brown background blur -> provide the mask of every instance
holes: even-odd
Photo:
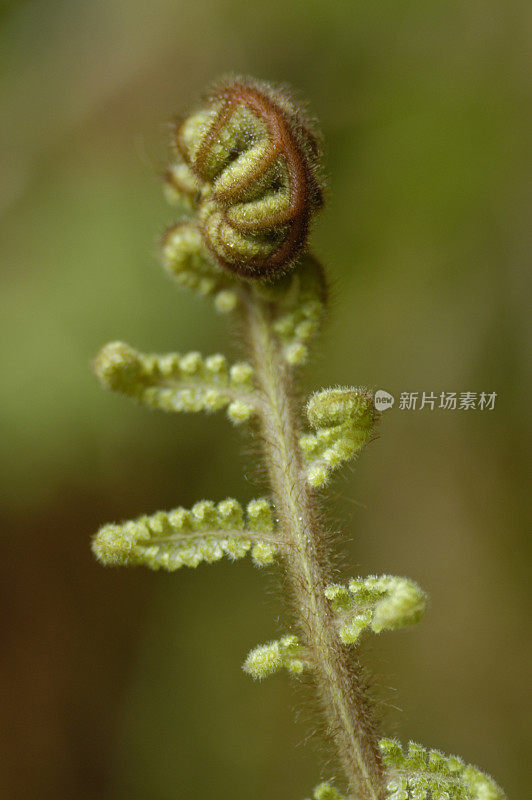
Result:
[[[157,264],[157,236],[173,218],[156,179],[166,157],[167,121],[217,75],[230,70],[295,85],[320,119],[326,140],[330,200],[313,234],[313,248],[328,266],[333,286],[332,317],[308,376],[308,388],[347,382],[393,391],[497,391],[494,411],[390,411],[384,417],[378,441],[335,483],[331,515],[346,536],[346,575],[388,572],[413,577],[430,593],[431,607],[419,628],[368,641],[367,657],[382,689],[387,732],[455,753],[493,773],[512,798],[525,797],[531,746],[529,500],[525,460],[532,395],[525,369],[530,353],[527,271],[531,255],[527,128],[530,121],[530,4],[492,0],[305,0],[91,1],[3,2],[0,31],[2,292],[0,313],[3,522],[1,798],[171,800],[182,797],[303,799],[322,774],[314,750],[302,744],[308,728],[292,719],[296,695],[285,676],[256,686],[239,669],[249,648],[283,631],[274,579],[245,562],[171,574],[103,570],[92,561],[88,539],[101,523],[207,498],[253,497],[253,463],[222,416],[195,418],[151,413],[100,390],[90,371],[90,359],[102,343],[119,338],[147,351],[231,349],[231,338],[208,304],[177,290]]]

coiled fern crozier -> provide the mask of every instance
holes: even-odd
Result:
[[[364,632],[390,630],[418,622],[425,609],[425,593],[413,581],[389,575],[350,579],[345,585],[333,583],[330,548],[321,520],[322,491],[338,467],[357,456],[372,439],[379,417],[370,390],[352,387],[325,389],[310,397],[304,410],[308,431],[294,399],[296,372],[307,360],[310,341],[318,331],[326,308],[326,283],[321,266],[306,249],[309,227],[322,202],[321,143],[313,124],[285,91],[250,79],[231,78],[214,85],[194,112],[176,125],[173,132],[173,160],[164,177],[168,198],[183,209],[182,219],[165,233],[161,247],[164,266],[180,285],[212,298],[217,311],[237,316],[247,341],[249,360],[229,365],[223,355],[202,356],[198,353],[160,355],[142,354],[120,341],[106,345],[95,358],[94,369],[103,386],[165,411],[191,412],[224,410],[235,425],[249,424],[258,432],[271,493],[242,507],[235,499],[207,502],[102,527],[93,540],[93,553],[105,565],[140,565],[171,570],[226,558],[237,560],[249,553],[258,567],[277,563],[286,576],[294,611],[293,630],[277,640],[257,647],[248,655],[243,669],[259,680],[283,668],[294,674],[309,673],[344,782],[339,790],[327,781],[314,789],[314,800],[503,800],[503,792],[487,775],[455,758],[410,742],[404,750],[398,742],[381,737],[355,651]]]

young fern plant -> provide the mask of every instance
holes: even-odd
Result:
[[[217,311],[237,316],[246,341],[249,360],[229,365],[223,355],[203,356],[197,353],[161,355],[142,354],[120,341],[106,345],[94,360],[95,371],[103,386],[165,411],[191,412],[224,410],[234,425],[250,424],[259,430],[263,461],[271,489],[269,497],[253,500],[244,510],[236,500],[201,501],[188,510],[181,507],[123,523],[103,525],[91,544],[97,559],[106,565],[138,565],[169,570],[227,558],[237,560],[249,553],[258,567],[276,563],[286,576],[294,611],[293,628],[278,640],[256,647],[247,657],[243,669],[258,680],[284,668],[294,675],[309,675],[336,755],[342,782],[339,790],[327,781],[314,789],[314,800],[503,800],[503,792],[489,777],[458,759],[410,743],[404,751],[396,741],[382,738],[356,654],[365,630],[377,633],[417,623],[425,610],[425,592],[409,579],[385,575],[353,578],[344,585],[332,582],[332,552],[322,522],[323,490],[341,465],[357,457],[374,436],[379,417],[369,389],[352,387],[323,389],[310,397],[302,414],[295,399],[297,372],[308,360],[310,341],[317,333],[326,308],[326,284],[322,267],[307,250],[308,229],[323,200],[319,137],[311,121],[285,91],[250,79],[231,78],[214,85],[194,112],[176,125],[173,132],[173,160],[164,177],[168,198],[182,208],[182,218],[163,236],[162,263],[180,285],[212,298]]]

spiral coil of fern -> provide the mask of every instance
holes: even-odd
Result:
[[[242,79],[218,83],[207,97],[205,105],[176,125],[173,140],[176,159],[164,176],[169,190],[193,207],[204,244],[218,265],[243,278],[270,278],[284,273],[296,262],[305,245],[311,219],[322,203],[321,156],[318,138],[311,123],[286,94],[265,84]]]

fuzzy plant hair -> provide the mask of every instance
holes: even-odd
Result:
[[[503,792],[490,777],[459,759],[411,742],[404,748],[395,740],[383,738],[356,652],[364,637],[418,623],[425,611],[426,593],[410,579],[388,575],[350,578],[344,583],[333,583],[333,554],[322,520],[323,493],[338,468],[355,458],[374,437],[379,418],[371,390],[352,386],[319,390],[300,409],[295,399],[298,372],[308,359],[310,342],[317,335],[326,310],[327,291],[323,268],[306,248],[311,221],[323,202],[320,138],[313,122],[285,90],[252,80],[232,77],[214,84],[195,109],[172,129],[173,158],[163,178],[167,197],[182,210],[181,218],[164,235],[161,246],[163,265],[179,285],[211,298],[217,311],[238,319],[247,344],[248,360],[230,364],[222,354],[204,356],[199,353],[144,354],[119,341],[104,346],[93,363],[96,375],[105,388],[128,395],[139,403],[171,412],[225,412],[232,424],[248,426],[257,433],[270,492],[242,507],[236,499],[197,502],[191,509],[177,508],[102,527],[93,540],[92,549],[100,563],[111,566],[141,565],[170,571],[249,555],[258,567],[276,566],[284,574],[293,612],[290,629],[277,640],[255,647],[242,665],[251,678],[262,679],[280,670],[309,677],[337,765],[338,787],[326,780],[313,790],[315,800],[504,800]]]

